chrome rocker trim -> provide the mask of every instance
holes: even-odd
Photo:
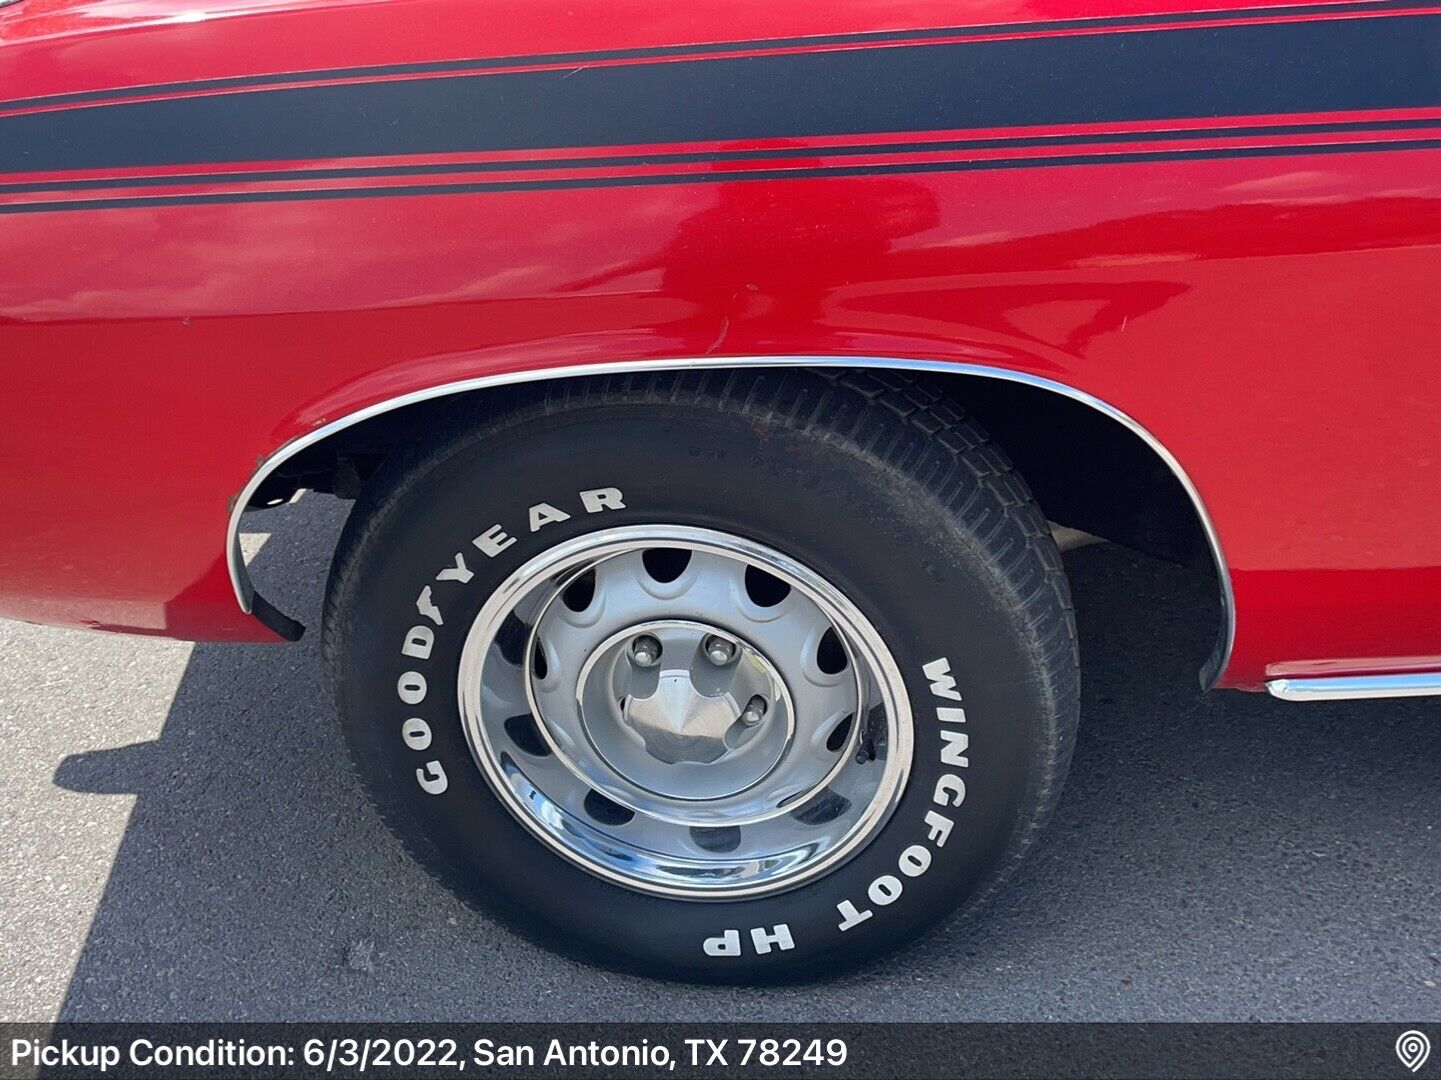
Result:
[[[495,387],[556,379],[653,371],[745,368],[775,366],[883,369],[965,375],[1019,383],[1055,393],[1092,408],[1120,424],[1137,436],[1168,466],[1192,502],[1208,542],[1221,588],[1224,623],[1223,639],[1202,673],[1202,684],[1210,687],[1229,664],[1235,633],[1235,604],[1229,572],[1218,533],[1197,488],[1175,457],[1154,435],[1124,412],[1101,399],[1060,382],[1008,369],[945,361],[876,357],[765,356],[658,360],[580,365],[497,374],[442,384],[379,402],[309,431],[279,448],[261,464],[234,502],[228,526],[227,557],[231,581],[242,611],[253,614],[259,608],[291,623],[257,595],[248,574],[240,544],[240,524],[251,498],[269,475],[286,460],[346,428],[400,408],[446,396]]]
[[[1269,680],[1265,686],[1272,696],[1287,701],[1302,702],[1417,697],[1441,695],[1441,672],[1426,672],[1383,675],[1306,678],[1284,678]]]

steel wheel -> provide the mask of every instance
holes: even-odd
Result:
[[[906,692],[894,661],[873,627],[836,587],[775,550],[725,533],[687,527],[639,526],[601,531],[551,550],[518,569],[481,609],[467,637],[460,667],[460,706],[472,753],[506,807],[553,850],[595,874],[645,892],[697,900],[759,896],[796,886],[824,872],[882,827],[904,786],[913,749]]]

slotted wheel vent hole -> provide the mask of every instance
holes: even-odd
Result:
[[[827,750],[833,753],[840,751],[845,744],[854,722],[854,714],[848,714],[833,728],[826,742]]]
[[[563,591],[561,599],[566,607],[575,612],[585,611],[590,605],[594,597],[596,580],[594,570],[589,570],[577,578]]]
[[[535,678],[541,680],[546,678],[549,668],[543,644],[537,640],[532,659],[532,669]]]
[[[586,814],[598,823],[615,826],[627,823],[634,817],[634,812],[614,802],[598,792],[592,790],[586,796],[583,803]]]
[[[524,752],[533,756],[541,757],[549,755],[551,751],[540,732],[533,717],[529,714],[521,714],[508,718],[504,723],[504,729],[514,744]]]
[[[863,764],[877,759],[879,753],[885,750],[887,743],[887,735],[884,708],[878,705],[868,712],[857,750],[856,761]]]
[[[754,566],[748,566],[745,571],[744,582],[747,595],[754,603],[763,608],[772,607],[782,602],[791,592],[791,586],[778,578]]]
[[[831,628],[827,630],[820,640],[817,652],[817,664],[822,672],[829,675],[838,674],[846,668],[848,660],[845,650],[835,629]]]
[[[733,826],[709,827],[694,826],[689,829],[692,839],[699,848],[714,853],[728,853],[737,849],[741,841],[741,831],[739,827]]]
[[[518,666],[522,664],[529,627],[512,611],[503,621],[496,635],[496,645],[503,658],[510,664]]]
[[[669,583],[680,577],[690,562],[691,552],[685,549],[667,548],[652,548],[644,551],[642,555],[643,566],[648,574],[655,580],[662,583]]]
[[[847,811],[851,805],[850,800],[829,789],[805,805],[791,812],[791,816],[804,824],[815,826],[825,824],[834,820]]]

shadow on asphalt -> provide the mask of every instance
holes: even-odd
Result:
[[[1015,880],[987,910],[864,972],[826,985],[759,990],[671,986],[592,969],[552,956],[459,902],[414,866],[363,799],[326,702],[317,628],[320,583],[348,504],[313,495],[253,519],[253,527],[275,531],[254,561],[258,577],[312,628],[297,647],[196,646],[157,741],[66,758],[54,781],[70,791],[138,796],[60,1014],[60,1020],[174,1019],[669,1020],[1421,1019],[1441,1017],[1441,928],[1435,900],[1441,893],[1441,723],[1430,701],[1294,706],[1251,695],[1200,692],[1195,675],[1210,646],[1218,615],[1209,579],[1105,545],[1067,555],[1078,608],[1085,675],[1081,735],[1067,790],[1049,832]]]

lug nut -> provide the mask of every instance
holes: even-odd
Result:
[[[709,660],[717,666],[723,666],[730,663],[735,657],[737,650],[735,643],[717,635],[710,635],[704,643],[704,650]]]
[[[739,721],[746,727],[753,727],[759,724],[764,718],[768,709],[767,701],[758,694],[750,698],[739,717]]]
[[[635,663],[642,668],[650,668],[659,662],[662,650],[659,640],[650,635],[640,635],[631,642],[631,654]]]

